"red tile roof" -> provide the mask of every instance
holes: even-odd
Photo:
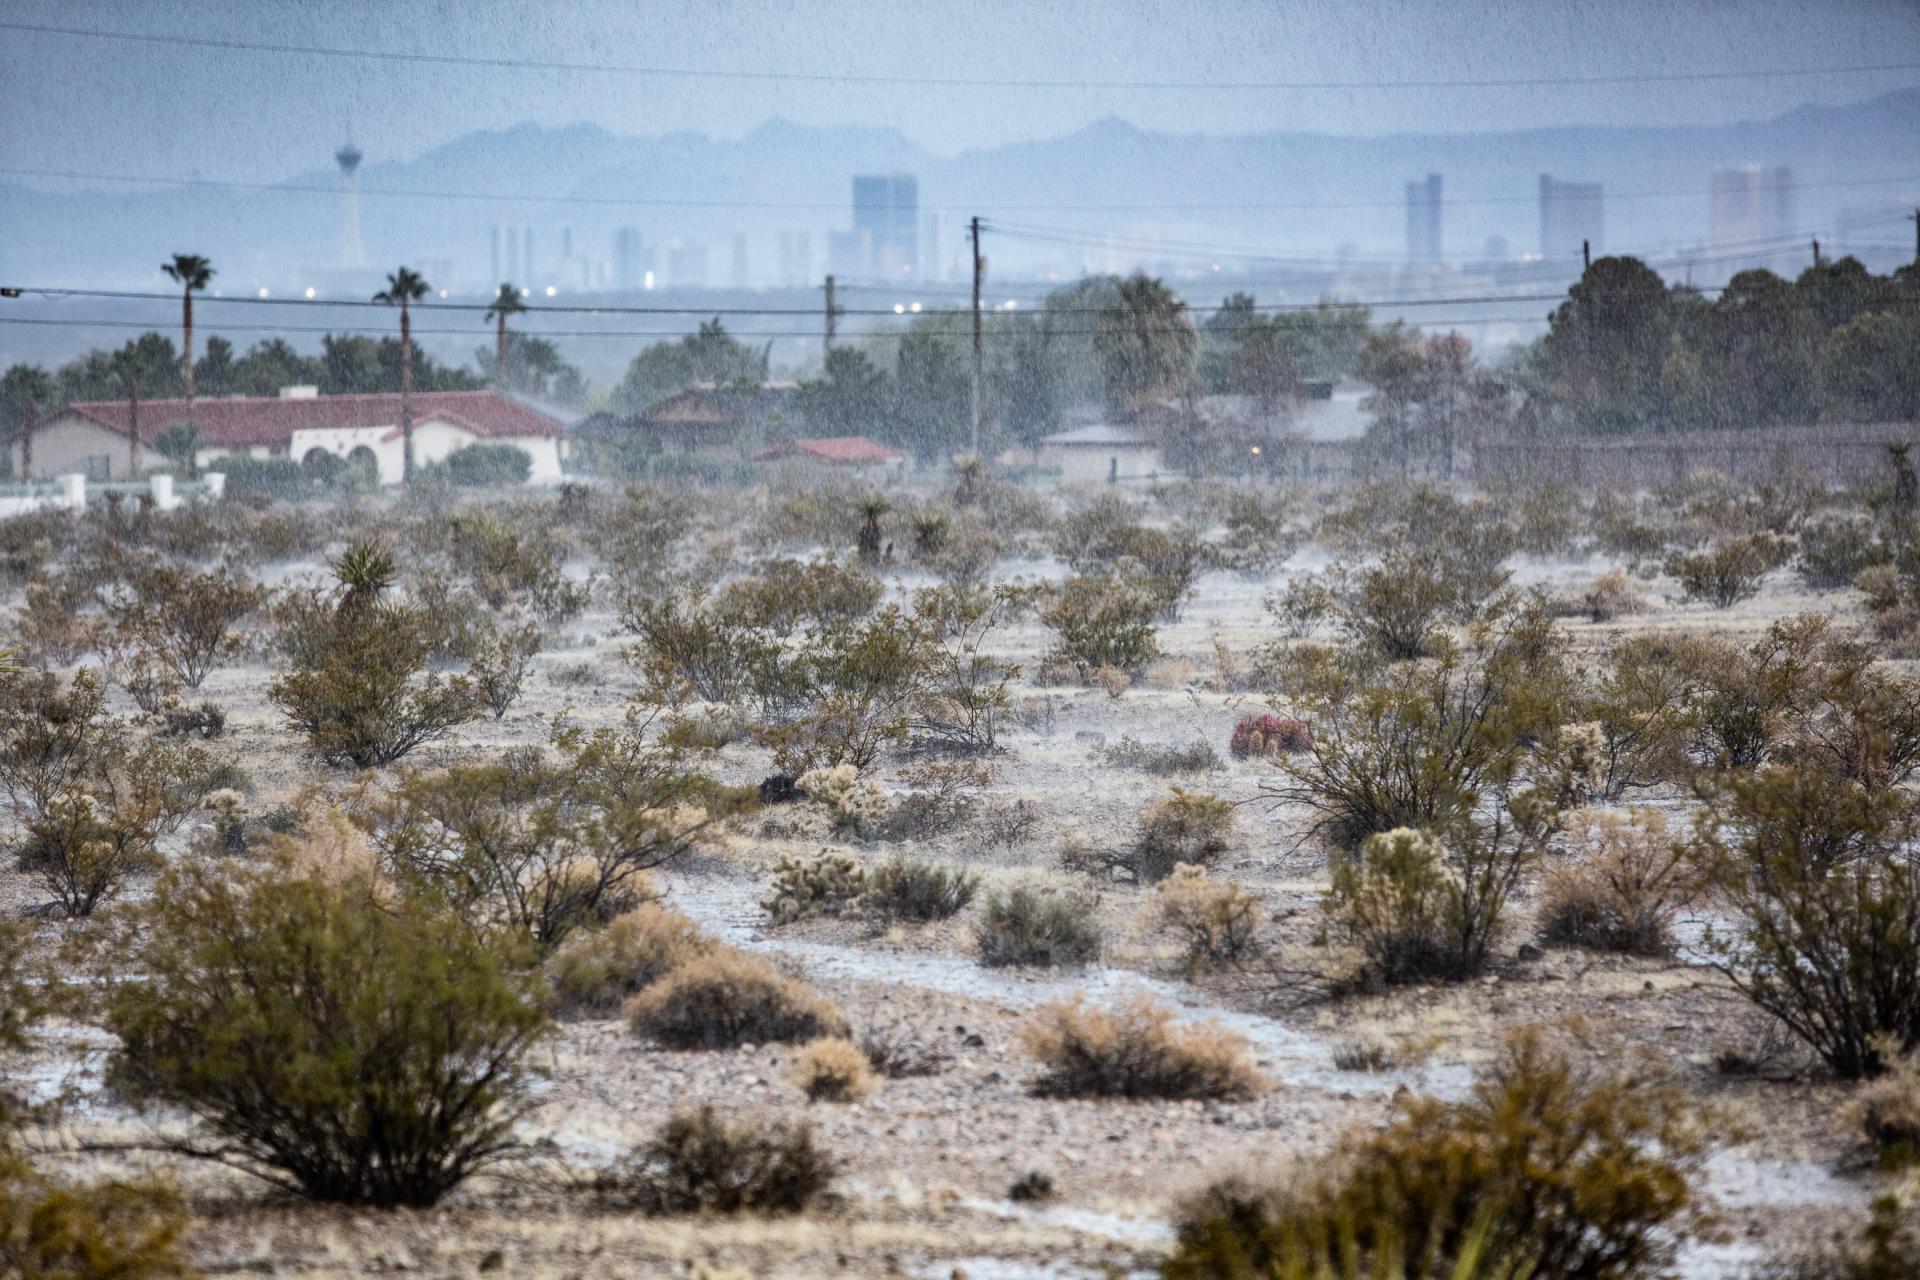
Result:
[[[302,397],[197,398],[192,418],[205,445],[234,447],[288,443],[296,430],[383,427],[398,427],[401,397],[396,393]],[[434,420],[451,422],[482,438],[550,437],[561,434],[562,424],[517,401],[489,391],[415,392],[411,398],[415,426]],[[140,401],[138,417],[142,444],[152,445],[166,428],[187,420],[185,399]],[[74,402],[67,409],[122,435],[128,431],[129,407],[125,400]]]
[[[907,457],[903,452],[861,436],[813,439],[795,439],[775,446],[758,456],[764,459],[801,455],[832,463],[850,464],[887,463],[902,461]]]

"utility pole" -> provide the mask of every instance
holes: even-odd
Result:
[[[1583,240],[1583,271],[1591,268],[1591,263],[1590,240]]]
[[[972,292],[971,409],[970,449],[975,460],[980,457],[980,436],[982,405],[982,329],[981,294],[984,265],[980,250],[981,219],[977,215],[970,220],[970,234],[972,249]]]
[[[1820,242],[1816,236],[1812,240],[1813,265],[1817,268],[1821,265],[1821,257]]]
[[[836,304],[835,277],[832,273],[825,276],[825,320],[823,356],[830,355],[835,336],[836,320],[840,310]]]
[[[1915,263],[1920,266],[1920,208],[1916,208],[1911,220],[1915,221],[1916,231],[1915,254]]]

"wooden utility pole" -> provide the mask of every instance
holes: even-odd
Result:
[[[984,264],[980,249],[981,219],[977,215],[970,220],[970,234],[972,250],[972,292],[971,407],[970,447],[972,456],[977,459],[980,454],[980,437],[982,406],[982,307],[981,295]]]
[[[836,304],[836,284],[834,275],[828,274],[825,278],[825,321],[823,357],[830,354],[834,342],[837,317],[840,311]]]
[[[1813,237],[1812,243],[1813,264],[1817,269],[1821,264],[1821,254],[1820,243],[1817,237]]]
[[[1591,265],[1590,240],[1583,240],[1583,270],[1590,269]]]
[[[1911,218],[1915,222],[1916,230],[1915,255],[1915,263],[1920,266],[1920,208],[1917,208]]]

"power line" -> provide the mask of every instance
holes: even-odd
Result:
[[[724,69],[445,54],[130,32],[16,22],[0,22],[0,30],[130,43],[239,52],[371,60],[407,64],[615,74],[668,78],[880,86],[1067,90],[1244,91],[1360,91],[1567,87],[1794,78],[1920,71],[1920,61],[1680,72],[1620,73],[1584,76],[1471,77],[1391,80],[1193,81],[924,76]]]
[[[841,210],[845,201],[758,201],[529,194],[426,188],[361,188],[359,195],[401,199],[431,199],[572,205],[629,206],[634,207]],[[909,206],[926,212],[962,212],[974,210],[1021,212],[1195,212],[1348,210],[1403,207],[1403,200],[1354,201],[1199,202],[1195,203],[1014,204],[990,202]],[[290,193],[338,198],[339,186],[173,176],[147,176],[98,171],[0,165],[0,174],[49,179]],[[1603,194],[1605,201],[1710,197],[1711,189],[1684,189],[1632,191]],[[1841,180],[1796,184],[1801,190],[1896,185],[1920,183],[1920,176]],[[1446,206],[1535,204],[1538,194],[1527,195],[1447,198]]]

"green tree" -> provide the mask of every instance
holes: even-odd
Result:
[[[1863,314],[1832,333],[1821,360],[1820,374],[1826,417],[1842,421],[1867,422],[1910,422],[1920,419],[1920,327],[1920,312],[1911,309]]]
[[[796,407],[814,433],[825,435],[887,434],[886,423],[889,406],[893,399],[886,372],[875,365],[866,353],[850,347],[834,347],[828,354],[823,378],[802,383],[796,396]]]
[[[428,282],[409,268],[402,266],[388,276],[388,288],[374,295],[372,301],[379,304],[398,306],[400,310],[401,371],[400,385],[403,450],[402,484],[411,484],[414,468],[412,406],[412,349],[409,306],[428,294]]]
[[[302,356],[284,339],[274,338],[256,343],[233,365],[232,390],[237,393],[254,396],[275,396],[281,388],[296,385],[318,385],[324,381],[322,361]]]
[[[167,368],[165,364],[156,366],[151,348],[135,343],[128,346],[115,355],[112,367],[128,401],[129,413],[127,478],[131,480],[137,478],[139,471],[140,429],[139,424],[139,405],[142,386],[155,375],[156,368]]]
[[[11,366],[0,380],[0,426],[9,439],[18,439],[21,450],[21,478],[30,479],[32,475],[32,447],[34,433],[40,418],[58,403],[58,389],[52,377],[43,368],[22,363]]]
[[[900,442],[920,457],[932,457],[964,447],[970,432],[970,371],[958,335],[943,331],[937,321],[916,321],[898,344],[894,385],[896,431]]]
[[[233,345],[226,339],[214,334],[207,339],[205,354],[195,364],[195,381],[198,389],[216,397],[234,394],[236,377]]]
[[[1151,400],[1186,394],[1193,386],[1198,339],[1183,301],[1163,282],[1140,273],[1119,282],[1112,307],[1098,314],[1095,339],[1109,410],[1119,415],[1134,412]]]
[[[1616,434],[1662,429],[1667,424],[1661,382],[1673,333],[1672,300],[1660,275],[1632,257],[1604,257],[1593,262],[1550,318],[1550,329],[1543,341],[1544,360],[1556,405],[1584,430]]]
[[[638,414],[700,380],[720,385],[751,383],[757,386],[766,379],[770,347],[756,351],[733,339],[718,317],[700,325],[697,333],[676,341],[657,343],[642,350],[630,364],[623,379],[612,395],[613,406],[622,413]]]
[[[1000,406],[997,415],[1001,427],[1018,443],[1033,448],[1041,439],[1059,430],[1062,417],[1063,380],[1060,342],[1049,317],[1014,317],[1004,345],[1005,357],[990,385]]]
[[[194,427],[195,370],[193,360],[193,322],[192,293],[206,288],[216,273],[209,260],[198,255],[176,254],[171,261],[162,265],[162,270],[182,287],[182,326],[183,342],[181,365],[186,404],[187,426]],[[190,451],[184,461],[185,478],[192,479],[194,475],[194,459]]]

